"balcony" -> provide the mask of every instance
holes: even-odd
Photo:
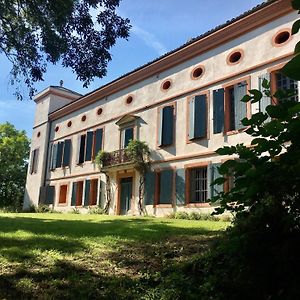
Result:
[[[103,162],[103,168],[106,169],[117,166],[121,165],[130,164],[131,162],[130,158],[127,156],[124,149],[120,149],[112,152],[109,152],[107,156]]]

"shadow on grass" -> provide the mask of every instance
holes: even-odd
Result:
[[[31,299],[35,298],[46,299],[140,299],[140,295],[149,287],[141,285],[140,279],[143,274],[155,274],[170,265],[184,262],[195,254],[204,252],[218,232],[204,227],[187,228],[174,226],[172,222],[164,221],[159,223],[149,219],[124,219],[102,220],[98,222],[86,220],[68,220],[18,217],[14,218],[0,216],[0,256],[7,261],[0,264],[0,298]],[[115,243],[113,247],[105,247],[105,237],[111,238]],[[54,251],[60,253],[60,259],[55,259],[48,255],[48,251]],[[94,242],[92,250],[86,240]]]

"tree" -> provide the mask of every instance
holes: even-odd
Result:
[[[20,208],[23,199],[27,167],[28,163],[27,162],[29,154],[29,141],[24,131],[18,131],[11,123],[0,124],[0,207],[8,206],[12,206],[16,208]]]
[[[57,64],[59,60],[64,67],[70,67],[76,74],[78,79],[83,81],[83,86],[88,86],[94,77],[102,77],[106,75],[107,64],[112,59],[109,51],[115,43],[117,38],[128,38],[130,26],[128,19],[121,17],[115,12],[121,0],[14,0],[10,1],[0,0],[0,53],[4,53],[12,64],[11,74],[12,78],[11,83],[18,85],[24,81],[29,90],[30,98],[36,91],[33,86],[36,81],[42,81],[47,68],[47,63]],[[21,90],[17,88],[15,94],[19,100],[23,98]]]

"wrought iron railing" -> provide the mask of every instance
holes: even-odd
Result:
[[[128,163],[132,160],[127,156],[125,151],[124,149],[120,149],[109,153],[103,162],[103,167],[111,167],[117,165]]]

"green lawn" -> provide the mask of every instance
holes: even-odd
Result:
[[[142,299],[140,295],[146,295],[151,288],[146,280],[173,266],[179,265],[207,250],[210,243],[229,223],[222,222],[143,218],[116,217],[95,215],[57,214],[20,214],[0,213],[0,299],[63,299]]]

